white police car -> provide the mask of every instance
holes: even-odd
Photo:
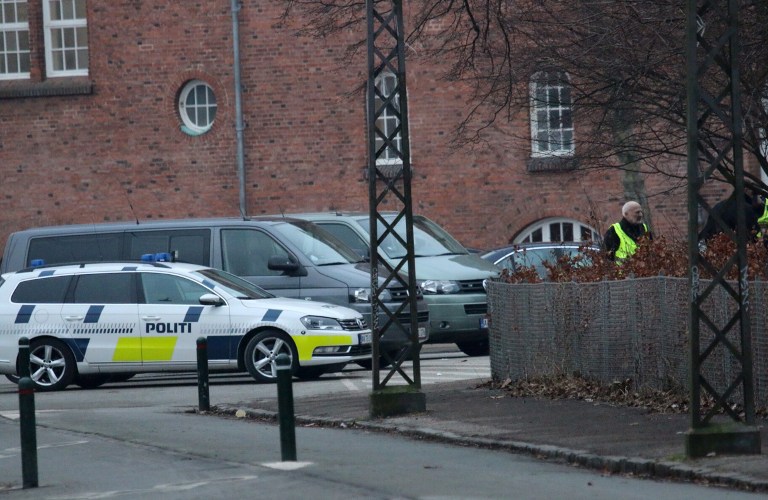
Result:
[[[192,371],[197,369],[197,339],[207,338],[208,365],[210,371],[225,370],[247,371],[256,381],[276,381],[276,357],[283,352],[289,356],[293,373],[300,378],[316,378],[328,371],[339,371],[347,362],[370,359],[372,336],[360,313],[346,307],[302,300],[278,298],[242,279],[222,271],[197,265],[165,262],[122,262],[118,263],[89,263],[32,268],[0,276],[0,372],[12,380],[17,377],[19,339],[26,336],[30,342],[30,371],[37,390],[61,390],[73,382],[83,387],[94,387],[110,380],[125,379],[139,372]]]

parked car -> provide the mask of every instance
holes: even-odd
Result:
[[[30,342],[30,373],[36,388],[42,391],[61,390],[73,382],[85,387],[95,387],[108,380],[111,374],[131,374],[143,372],[192,371],[197,370],[197,338],[206,337],[209,370],[247,371],[258,382],[276,381],[276,356],[287,354],[293,374],[301,378],[317,378],[327,371],[337,371],[350,361],[370,359],[372,334],[359,312],[337,305],[293,299],[279,298],[245,280],[220,270],[192,264],[160,262],[115,262],[57,266],[42,266],[0,276],[0,355],[0,373],[19,377],[18,355],[20,337],[27,337]]]
[[[552,264],[556,263],[561,256],[573,257],[587,249],[598,251],[599,247],[581,242],[540,242],[538,243],[525,243],[506,246],[482,253],[482,258],[512,273],[523,267],[534,268],[542,279],[547,279],[548,273],[544,263],[548,262]],[[588,255],[583,262],[588,265]]]
[[[322,228],[307,221],[280,217],[261,217],[249,219],[224,218],[167,220],[137,223],[124,222],[43,227],[14,232],[8,238],[0,268],[0,272],[16,271],[36,263],[58,264],[76,261],[135,260],[146,254],[166,252],[172,254],[175,260],[221,269],[241,277],[279,296],[332,303],[356,309],[371,326],[371,289],[370,265]],[[409,342],[410,316],[408,311],[397,316],[402,325],[392,324],[384,311],[378,313],[379,325],[391,324],[382,335],[379,349],[393,355]],[[407,289],[392,281],[387,287],[383,300],[391,312],[395,310],[407,299]],[[423,342],[428,336],[428,306],[419,296],[417,303],[419,337]],[[357,363],[367,367],[372,363],[369,359]]]
[[[465,248],[444,229],[426,217],[416,215],[413,219],[415,265],[416,280],[429,307],[429,343],[454,343],[465,353],[471,356],[488,354],[487,296],[483,284],[484,280],[499,276],[499,269]],[[290,216],[311,221],[323,227],[362,256],[370,256],[369,213],[339,212],[294,214]],[[387,236],[379,245],[380,254],[391,264],[395,264],[406,255],[406,248],[393,236]],[[405,223],[403,219],[395,229],[405,241]],[[393,211],[379,214],[390,222],[399,214]]]

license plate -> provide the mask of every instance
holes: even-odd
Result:
[[[489,328],[489,324],[487,316],[482,318],[480,318],[480,328],[483,329],[487,329]]]
[[[366,333],[364,334],[360,334],[359,337],[359,343],[362,345],[367,344],[371,344],[372,342],[372,333]]]
[[[427,331],[426,327],[418,327],[418,338],[419,340],[423,340],[427,339]]]

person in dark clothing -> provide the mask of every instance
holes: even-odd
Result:
[[[733,193],[730,197],[717,203],[713,207],[711,213],[702,229],[698,235],[699,241],[704,241],[719,233],[723,232],[723,228],[716,222],[712,214],[717,214],[728,228],[735,231],[737,223],[737,199]],[[751,239],[754,239],[760,231],[760,227],[758,222],[764,210],[764,202],[760,195],[745,194],[745,203],[744,207],[747,232]]]
[[[645,236],[652,240],[652,235],[647,226],[643,221],[643,210],[639,203],[632,201],[628,201],[622,208],[622,218],[619,222],[612,224],[604,236],[603,241],[603,247],[607,254],[609,259],[614,260],[619,263],[634,254],[637,248],[637,242],[639,238]]]

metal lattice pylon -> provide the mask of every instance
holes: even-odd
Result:
[[[688,455],[697,456],[710,452],[755,452],[754,432],[743,433],[731,427],[712,440],[712,432],[705,438],[701,431],[711,426],[713,417],[723,412],[734,422],[754,426],[755,419],[751,337],[748,309],[747,259],[746,252],[747,233],[745,211],[741,108],[738,64],[740,54],[738,24],[739,0],[725,0],[719,2],[688,0],[686,49],[687,67],[688,179],[689,243],[691,299],[690,304],[690,355],[691,359],[690,408],[691,429],[687,439]],[[737,231],[733,233],[699,193],[705,180],[715,173],[728,174],[728,162],[732,166],[737,209]],[[698,209],[700,205],[736,244],[736,250],[719,269],[700,252],[698,237]],[[719,389],[705,377],[701,367],[710,361],[716,351],[726,354],[740,370],[727,387]],[[731,313],[725,322],[709,317],[702,306],[717,288],[723,288],[732,302]],[[712,144],[703,141],[702,129],[718,126],[727,140]],[[740,388],[742,392],[743,418],[731,403]],[[700,279],[701,269],[715,277],[704,288]],[[713,404],[706,412],[701,405],[702,396],[710,398]],[[739,278],[735,283],[727,281],[727,275],[736,269]],[[756,441],[759,454],[759,432]]]
[[[371,266],[373,350],[373,390],[382,389],[397,373],[408,384],[416,388],[421,387],[419,353],[416,283],[413,238],[413,223],[411,195],[411,173],[408,122],[404,42],[403,31],[402,4],[400,0],[385,1],[367,0],[368,46],[367,114],[368,136],[368,164]],[[388,360],[388,353],[381,353],[379,347],[382,332],[390,328],[401,328],[411,341],[394,360]],[[395,238],[407,251],[405,256],[396,263],[389,263],[378,255],[379,246],[385,238]],[[392,310],[380,298],[383,291],[394,280],[408,289],[408,299]],[[381,380],[379,359],[382,354],[391,364],[388,373]],[[392,221],[381,216],[383,205],[387,204],[398,213]],[[412,377],[403,369],[403,362],[409,358],[413,361]],[[384,325],[378,325],[377,317],[380,310],[385,312],[387,319]],[[403,222],[405,226],[405,240],[394,228]],[[385,76],[395,82],[393,88],[380,84]],[[398,318],[410,315],[410,322],[404,325]],[[379,285],[380,272],[386,274],[386,279]]]

